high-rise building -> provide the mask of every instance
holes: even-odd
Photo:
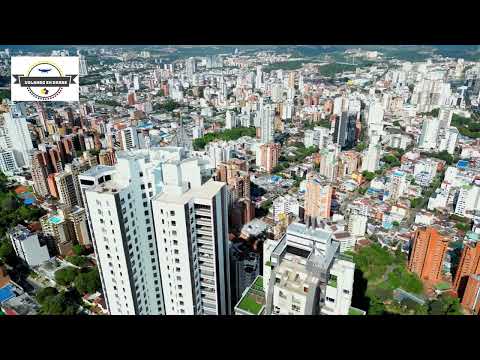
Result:
[[[18,166],[30,165],[30,152],[33,148],[31,137],[27,124],[27,122],[20,106],[16,104],[11,106],[10,112],[4,114],[4,124],[8,138],[9,138],[11,146]]]
[[[414,233],[413,243],[410,254],[409,259],[408,269],[416,274],[422,279],[430,281],[434,283],[442,279],[442,273],[443,263],[447,250],[449,239],[433,226],[428,227],[419,229]]]
[[[447,129],[450,126],[453,115],[453,111],[454,110],[449,107],[443,106],[439,108],[438,118],[440,122],[439,126],[443,129]]]
[[[275,108],[271,105],[266,103],[260,111],[260,116],[261,138],[261,143],[270,143],[274,141],[274,130]]]
[[[463,249],[453,282],[453,286],[457,293],[460,298],[462,298],[464,294],[468,279],[470,275],[480,275],[480,242],[470,242],[465,244]]]
[[[266,172],[271,173],[276,166],[277,166],[280,153],[280,144],[272,143],[267,144],[263,144],[259,146],[257,151],[256,158],[256,165],[261,169]]]
[[[41,151],[34,151],[30,154],[31,158],[30,162],[31,164],[31,173],[34,184],[33,186],[36,194],[44,197],[50,194],[48,183],[47,181],[49,173],[46,160],[45,153]]]
[[[230,244],[230,253],[231,297],[231,303],[236,304],[245,290],[249,287],[260,273],[260,269],[261,263],[259,254],[251,250],[251,248],[243,242],[239,242]]]
[[[85,56],[84,56],[80,54],[79,57],[79,75],[82,76],[87,76],[88,74],[87,62]]]
[[[362,162],[362,171],[364,171],[375,172],[379,167],[380,158],[381,150],[381,146],[377,144],[371,143],[369,143],[368,149],[364,152]]]
[[[384,112],[382,103],[378,101],[374,101],[369,104],[367,120],[368,136],[370,137],[375,134],[382,136],[383,134],[383,122]]]
[[[185,64],[186,68],[186,72],[187,76],[191,77],[196,71],[196,59],[192,57],[188,59],[187,59]]]
[[[16,162],[15,156],[13,150],[0,150],[0,169],[3,173],[8,174],[13,174],[16,170],[20,169],[19,168]]]
[[[22,225],[18,225],[10,230],[8,234],[16,255],[31,267],[39,265],[50,259],[48,248],[45,242],[42,242],[37,233],[33,233],[24,226]]]
[[[137,128],[135,126],[131,126],[120,130],[121,144],[122,151],[123,150],[127,150],[131,149],[140,148],[139,143],[139,137],[137,132]]]
[[[211,180],[203,184],[199,181],[188,181],[186,172],[181,166],[181,162],[170,162],[163,165],[164,191],[152,200],[161,276],[166,314],[195,314],[218,315],[230,314],[230,285],[228,239],[228,212],[225,183]]]
[[[385,188],[384,195],[384,200],[391,200],[395,201],[399,199],[403,194],[407,187],[407,182],[406,173],[398,170],[391,174],[388,182]]]
[[[420,148],[429,150],[437,148],[437,141],[439,130],[440,121],[438,118],[428,117],[423,120],[422,131],[419,140],[419,146]]]
[[[58,192],[60,202],[61,202],[69,207],[77,206],[81,205],[81,197],[80,190],[77,178],[72,172],[68,171],[64,171],[55,175],[56,188]]]
[[[468,279],[465,290],[461,303],[465,307],[475,315],[480,315],[480,275],[473,275],[473,274],[468,277]]]
[[[315,229],[302,224],[294,223],[288,226],[286,234],[277,244],[272,253],[265,257],[267,271],[264,270],[264,289],[266,296],[266,304],[265,313],[275,315],[347,315],[350,309],[353,290],[355,264],[346,256],[340,254],[340,244],[332,238],[332,233],[322,229]]]
[[[160,270],[152,210],[150,200],[163,189],[165,180],[163,175],[162,164],[168,160],[179,160],[184,157],[184,151],[180,148],[163,147],[117,153],[117,164],[113,167],[100,165],[84,172],[79,178],[87,209],[90,231],[99,268],[103,291],[109,314],[161,314],[165,313]],[[201,176],[199,171],[193,171],[198,165],[198,160],[183,165],[190,167],[196,178]],[[188,171],[184,172],[190,176]]]
[[[331,205],[333,189],[330,183],[316,179],[307,180],[306,186],[305,203],[305,218],[311,219],[309,220],[311,225],[315,224],[320,219],[326,219],[330,218],[331,210]]]

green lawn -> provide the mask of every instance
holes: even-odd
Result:
[[[263,304],[258,304],[255,299],[250,293],[247,293],[247,294],[238,305],[239,308],[253,314],[259,314],[259,313],[263,306]]]
[[[350,307],[349,310],[349,315],[365,315],[365,314],[362,310],[352,307]]]
[[[451,288],[451,287],[448,283],[444,282],[441,282],[435,286],[436,288],[437,289],[441,291],[446,290]]]

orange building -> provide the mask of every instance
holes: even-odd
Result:
[[[52,173],[54,174],[49,174],[47,178],[48,190],[51,196],[56,197],[54,198],[59,198],[59,195],[55,179],[55,175],[59,174],[57,173]]]
[[[0,263],[0,288],[1,288],[9,283],[11,279],[7,273],[5,265]]]
[[[480,275],[469,275],[468,279],[461,304],[474,314],[480,315]]]
[[[267,172],[271,173],[273,169],[277,166],[280,152],[280,144],[272,143],[264,144],[260,145],[259,150],[257,162],[258,166]]]
[[[408,267],[409,270],[417,274],[421,278],[433,282],[437,282],[441,280],[443,264],[449,242],[449,238],[446,237],[439,233],[436,227],[431,226],[419,229],[414,233],[413,246],[410,256]]]
[[[331,205],[333,190],[331,185],[327,182],[322,182],[317,179],[307,180],[306,188],[305,201],[305,217],[314,218],[321,218],[323,219],[330,218],[331,209]]]
[[[328,114],[330,114],[333,110],[333,104],[334,106],[333,100],[330,99],[326,100],[326,101],[324,105],[324,111]]]
[[[475,275],[480,274],[480,242],[475,243],[468,243],[464,246],[454,279],[453,285],[459,297],[462,298],[467,284],[468,279],[470,275]]]

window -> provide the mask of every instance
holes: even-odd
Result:
[[[152,184],[150,183],[148,183],[148,188],[151,188],[152,186]]]
[[[149,192],[149,197],[152,197],[153,196],[153,192]]]
[[[176,226],[176,221],[171,221],[171,225],[173,226]]]
[[[144,190],[145,189],[145,185],[143,184],[141,184],[141,189]]]
[[[326,300],[330,302],[335,302],[335,299],[328,297],[326,297]]]
[[[153,243],[150,243],[149,246],[151,248],[153,248]]]
[[[148,206],[148,202],[143,202],[143,206],[146,207]]]
[[[175,211],[171,210],[170,213],[171,216],[175,216]]]
[[[154,251],[152,251],[154,250],[150,251],[150,255],[154,256],[152,255],[154,255]]]
[[[145,223],[148,224],[150,224],[150,219],[146,219]],[[147,229],[147,231],[148,231],[148,230]]]
[[[148,235],[148,240],[152,240],[152,235]],[[152,245],[152,244],[151,243],[151,245]]]
[[[179,254],[179,252],[176,248],[174,251],[174,254]]]
[[[344,294],[350,294],[350,291],[345,289],[343,291]]]
[[[142,177],[143,177],[143,172],[139,172],[139,176]]]
[[[144,213],[145,216],[148,216],[149,215],[149,211],[147,210],[145,210]]]
[[[176,230],[172,230],[171,235],[173,236],[177,236],[177,231]]]
[[[144,199],[146,198],[146,194],[144,192],[142,195],[143,200]]]
[[[300,306],[293,304],[292,305],[292,310],[296,312],[300,312]]]

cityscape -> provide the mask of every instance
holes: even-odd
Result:
[[[124,45],[0,46],[0,319],[12,315],[251,315],[339,315],[346,316],[393,315],[480,315],[480,46],[268,45]],[[12,56],[79,57],[79,102],[12,101]]]

